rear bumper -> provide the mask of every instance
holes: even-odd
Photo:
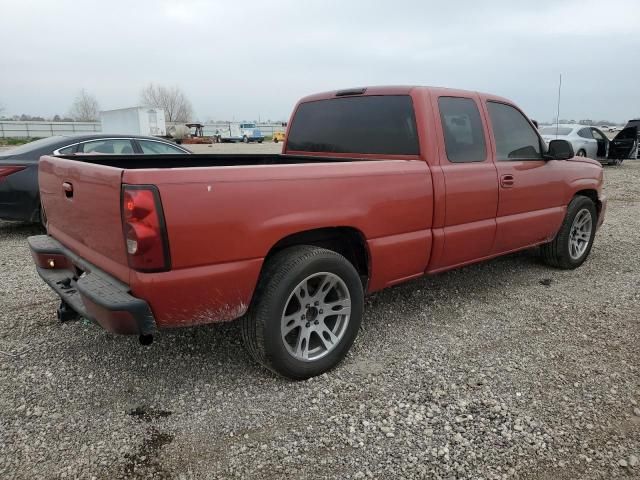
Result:
[[[65,302],[79,314],[97,323],[106,330],[114,333],[148,335],[155,331],[155,321],[149,305],[145,301],[130,295],[128,286],[75,255],[56,240],[46,234],[27,238],[38,273],[43,279],[59,296]]]

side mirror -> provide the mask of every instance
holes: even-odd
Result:
[[[573,158],[575,155],[572,144],[566,140],[556,139],[549,143],[548,149],[546,157],[549,159],[560,160],[567,160]]]

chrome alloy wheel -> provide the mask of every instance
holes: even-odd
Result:
[[[351,299],[349,291],[344,281],[335,274],[327,272],[317,272],[307,277],[298,284],[289,296],[283,311],[281,321],[281,336],[287,351],[296,359],[302,361],[315,361],[330,353],[340,342],[346,331],[350,319],[351,305]]]
[[[574,260],[580,259],[587,249],[591,238],[593,223],[591,213],[588,209],[584,208],[579,211],[575,217],[569,233],[569,251],[570,257]]]

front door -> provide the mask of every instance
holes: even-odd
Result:
[[[564,217],[564,188],[562,170],[565,165],[564,161],[544,161],[542,150],[542,141],[530,121],[517,109],[511,105],[494,101],[488,101],[485,106],[491,127],[493,144],[493,153],[499,181],[499,198],[496,222],[496,237],[492,250],[492,254],[499,254],[523,248],[551,239],[557,230]]]
[[[634,126],[630,126],[623,129],[610,141],[608,154],[607,158],[611,160],[622,160],[631,158],[632,152],[634,152],[637,146],[638,134],[638,127]]]

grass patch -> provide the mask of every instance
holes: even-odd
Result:
[[[38,140],[42,137],[28,137],[24,138],[20,137],[21,138],[15,137],[8,137],[6,138],[0,138],[0,146],[16,146],[25,144],[35,140]]]

